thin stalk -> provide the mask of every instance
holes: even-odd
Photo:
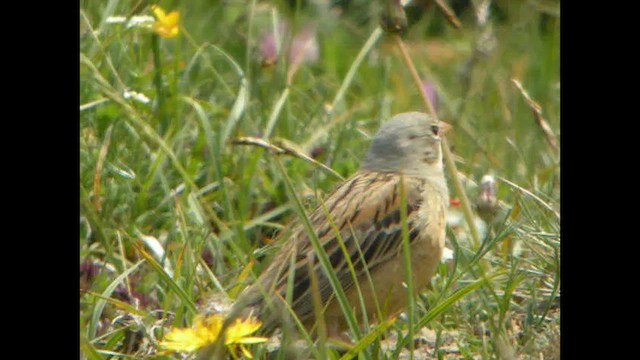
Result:
[[[460,198],[465,219],[469,227],[474,244],[477,249],[480,244],[480,237],[476,226],[468,197],[458,176],[458,172],[447,142],[446,138],[442,138],[442,145],[444,158],[446,166],[449,171],[449,175],[453,181],[456,192]],[[430,114],[439,120],[436,112],[430,100],[426,94],[422,89],[422,84],[419,75],[402,39],[399,35],[395,34],[393,36],[401,52],[403,60],[407,66],[427,108]]]
[[[356,57],[348,71],[340,87],[331,103],[327,115],[331,116],[335,109],[336,105],[341,101],[345,94],[347,89],[351,84],[356,72],[359,68],[365,57],[368,54],[384,31],[378,26],[372,33]]]
[[[159,48],[159,36],[155,32],[152,36],[152,40],[151,44],[153,56],[154,66],[155,71],[154,76],[153,82],[156,89],[157,97],[157,110],[159,115],[160,121],[160,133],[164,134],[168,126],[168,119],[165,112],[165,95],[164,90],[162,84],[162,66],[160,53]]]
[[[409,356],[410,360],[413,360],[414,356],[414,326],[413,328],[414,321],[415,307],[414,290],[412,274],[411,247],[409,239],[409,234],[407,218],[407,205],[406,190],[404,186],[404,178],[401,178],[399,186],[400,194],[400,207],[401,229],[403,244],[403,253],[406,279],[408,304],[407,310],[408,324]]]
[[[346,317],[346,322],[358,341],[361,337],[361,333],[354,315],[351,309],[345,293],[332,267],[327,254],[322,245],[309,219],[306,214],[303,206],[300,200],[296,195],[290,179],[287,174],[285,169],[280,160],[276,158],[276,164],[282,175],[288,194],[293,201],[296,209],[308,234],[309,238],[318,257],[319,262],[326,273],[329,282],[335,293],[335,297]]]

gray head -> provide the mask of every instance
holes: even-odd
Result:
[[[365,170],[384,172],[393,172],[416,176],[430,176],[442,173],[441,135],[449,129],[450,125],[439,121],[428,114],[416,112],[409,112],[396,115],[382,125],[375,137],[363,163],[361,168]]]

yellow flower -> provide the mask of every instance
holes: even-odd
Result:
[[[204,319],[200,316],[196,316],[193,327],[189,329],[172,329],[159,344],[168,350],[186,352],[193,352],[207,345],[214,343],[220,334],[221,329],[224,321],[223,317],[219,315],[212,315]],[[244,345],[259,343],[267,341],[267,338],[249,336],[261,327],[261,322],[252,318],[244,320],[237,319],[226,331],[225,345],[233,351],[238,347],[246,357],[252,358],[251,354]]]
[[[164,348],[175,351],[190,352],[195,351],[204,346],[215,342],[222,328],[223,318],[219,316],[211,316],[205,319],[199,316],[196,316],[193,327],[189,329],[172,329],[169,333],[165,335],[164,340],[159,344]]]
[[[262,326],[261,322],[255,319],[249,318],[243,321],[237,318],[235,323],[229,327],[226,333],[225,345],[231,348],[239,347],[243,354],[248,358],[252,358],[251,354],[245,346],[247,344],[254,344],[267,341],[269,339],[262,337],[257,337],[247,336],[257,331]]]
[[[180,14],[178,11],[173,11],[168,14],[166,14],[164,10],[158,6],[155,5],[151,7],[154,14],[157,19],[153,26],[154,31],[159,35],[165,38],[173,38],[177,36],[179,32],[179,27],[178,25]]]

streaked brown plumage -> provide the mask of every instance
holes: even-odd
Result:
[[[326,253],[333,269],[358,319],[363,318],[355,280],[359,284],[369,319],[377,319],[378,305],[384,316],[395,314],[407,305],[407,291],[403,284],[406,280],[402,246],[400,182],[403,182],[407,207],[407,220],[411,249],[413,284],[418,291],[428,284],[440,260],[444,246],[446,208],[448,204],[448,193],[444,177],[440,144],[440,135],[448,126],[423,113],[403,113],[395,116],[381,127],[360,170],[335,189],[308,218]],[[293,256],[295,267],[291,308],[304,326],[311,330],[316,322],[310,286],[309,253],[314,260],[313,268],[318,280],[319,289],[329,336],[338,338],[348,327],[327,276],[321,266],[314,248],[302,223],[298,222],[281,234],[282,245],[268,267],[253,284],[240,294],[228,319],[256,314],[263,323],[264,332],[268,333],[285,321],[290,312],[283,306],[291,270],[289,265]],[[355,270],[355,279],[351,273],[337,235],[342,239]],[[367,271],[372,281],[368,280]]]

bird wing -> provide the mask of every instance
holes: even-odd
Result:
[[[309,218],[336,275],[345,292],[354,285],[355,279],[361,279],[380,265],[397,255],[402,248],[400,176],[386,173],[368,172],[359,172],[333,191],[322,205],[312,213]],[[289,273],[289,259],[293,251],[295,258],[295,269],[293,285],[292,307],[302,322],[313,315],[312,298],[309,273],[309,253],[314,254],[312,267],[317,276],[320,296],[324,305],[334,292],[327,275],[320,265],[316,252],[303,225],[296,225],[285,246],[277,253],[281,258],[271,265],[280,267],[275,285],[276,291],[285,299]],[[414,225],[420,204],[423,181],[405,176],[404,181],[407,204],[407,219],[410,241],[416,237],[419,231]],[[347,259],[352,263],[355,271],[355,277],[349,268]],[[341,248],[339,237],[344,243],[347,253]]]

